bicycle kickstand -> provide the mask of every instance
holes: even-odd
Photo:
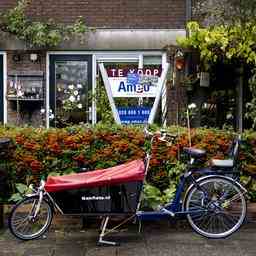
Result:
[[[99,236],[99,239],[97,244],[100,245],[104,245],[115,246],[119,244],[117,243],[112,241],[108,241],[103,239],[106,234],[110,232],[106,232],[108,221],[109,223],[109,217],[105,217],[102,222],[101,227],[101,232]]]

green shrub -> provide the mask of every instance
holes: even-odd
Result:
[[[95,126],[80,126],[58,129],[7,127],[0,127],[0,137],[7,137],[11,138],[14,147],[8,157],[8,161],[2,158],[0,164],[5,164],[8,177],[8,183],[9,190],[1,200],[7,200],[13,194],[17,192],[17,184],[21,183],[27,186],[31,183],[38,183],[41,178],[46,179],[48,175],[60,175],[78,172],[81,167],[85,167],[89,170],[106,168],[121,164],[134,159],[143,158],[145,155],[145,151],[149,146],[149,141],[145,140],[141,127],[131,126],[122,126],[114,125],[110,126],[99,124]],[[152,156],[147,177],[147,184],[151,186],[146,190],[145,197],[155,199],[162,202],[168,201],[173,195],[173,191],[179,179],[180,174],[183,173],[185,166],[182,157],[182,150],[184,146],[188,146],[188,138],[186,129],[177,127],[168,127],[169,133],[178,134],[177,138],[172,145],[167,145],[157,139],[152,148]],[[217,130],[213,129],[203,129],[199,128],[191,131],[192,146],[205,149],[208,153],[208,159],[213,157],[222,158],[227,157],[228,149],[231,142],[235,134],[228,131]],[[247,131],[244,135],[245,142],[242,147],[240,155],[240,162],[241,180],[245,186],[249,189],[249,196],[252,201],[256,201],[256,183],[253,176],[256,171],[256,137],[254,133]],[[154,192],[159,190],[159,194]]]

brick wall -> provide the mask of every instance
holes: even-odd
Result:
[[[32,0],[30,7],[28,9],[28,14],[32,17],[37,20],[52,18],[59,22],[69,23],[74,21],[78,16],[82,16],[88,26],[100,28],[157,28],[180,29],[184,28],[186,13],[186,0],[110,0],[112,1],[103,0]],[[3,11],[16,5],[17,0],[0,0],[0,11]]]
[[[31,51],[34,53],[38,53],[40,57],[39,57],[38,61],[34,62],[30,61],[30,53],[32,52],[26,51],[8,51],[7,54],[7,61],[8,71],[13,71],[17,70],[18,71],[32,71],[30,70],[37,71],[43,71],[44,73],[46,66],[46,53],[42,51]],[[21,59],[19,60],[21,61],[15,61],[14,58],[15,55],[19,55]]]

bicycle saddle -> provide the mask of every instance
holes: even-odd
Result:
[[[186,147],[182,150],[184,150],[184,152],[191,156],[193,158],[201,158],[206,156],[206,151],[201,149],[198,149],[190,147],[188,147],[190,148]]]

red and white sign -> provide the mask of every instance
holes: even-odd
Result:
[[[113,97],[156,97],[159,77],[160,77],[163,69],[157,68],[137,69],[133,68],[129,69],[109,68],[107,71],[108,77],[111,87]]]

